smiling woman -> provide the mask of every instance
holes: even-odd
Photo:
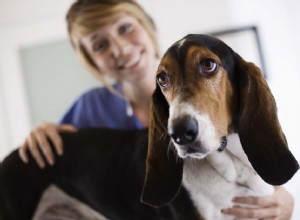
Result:
[[[158,46],[156,38],[156,29],[151,18],[147,15],[141,7],[133,1],[114,0],[85,1],[77,0],[70,8],[67,15],[67,20],[69,36],[72,46],[85,65],[106,87],[91,89],[78,98],[63,117],[59,124],[49,123],[43,123],[34,128],[19,151],[20,156],[24,162],[28,162],[28,151],[32,156],[40,168],[55,164],[54,154],[62,155],[64,150],[62,142],[58,132],[76,132],[78,128],[94,128],[105,127],[115,129],[142,129],[148,125],[148,118],[150,99],[155,86],[155,75],[158,59]],[[55,145],[53,152],[48,139]],[[113,84],[107,80],[107,76],[113,79]]]

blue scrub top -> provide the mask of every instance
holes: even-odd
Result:
[[[127,110],[128,104],[126,100],[118,96],[105,87],[101,87],[99,88],[95,88],[88,91],[79,97],[63,117],[60,122],[62,124],[71,124],[78,128],[100,128],[125,129],[141,129],[144,127],[134,114],[128,114]],[[114,87],[117,91],[123,94],[122,90],[120,86],[116,84]]]

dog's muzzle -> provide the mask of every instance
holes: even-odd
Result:
[[[198,134],[198,124],[197,120],[194,119],[189,116],[183,116],[185,117],[178,118],[172,121],[172,125],[169,127],[168,132],[169,136],[171,137],[174,142],[180,145],[186,145],[190,144],[194,142]]]
[[[199,128],[198,121],[192,117],[188,115],[184,116],[177,118],[173,119],[169,124],[168,133],[174,143],[178,145],[177,147],[180,152],[177,153],[184,157],[188,155],[194,157],[201,158],[207,154],[209,149],[203,145],[202,141],[198,139],[199,132]],[[227,137],[223,136],[220,141],[219,147],[216,151],[220,152],[224,151],[227,145]]]

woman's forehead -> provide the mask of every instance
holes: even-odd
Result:
[[[133,16],[125,12],[119,12],[114,14],[99,18],[100,20],[101,18],[101,23],[99,22],[97,26],[95,24],[95,28],[92,29],[86,33],[82,35],[81,39],[91,39],[91,40],[98,36],[100,33],[100,36],[102,32],[104,34],[108,31],[113,27],[124,22],[131,22],[129,21],[135,22],[138,20]]]

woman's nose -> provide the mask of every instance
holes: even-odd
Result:
[[[114,58],[118,58],[126,56],[126,55],[129,51],[129,43],[124,39],[118,38],[120,39],[114,39],[111,44],[111,48],[112,54],[114,57]]]

